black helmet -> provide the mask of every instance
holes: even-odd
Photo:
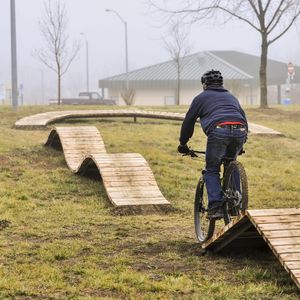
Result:
[[[213,69],[210,71],[205,72],[201,78],[201,83],[204,84],[204,83],[208,86],[222,86],[223,84],[223,79],[222,75],[220,71],[214,70]]]

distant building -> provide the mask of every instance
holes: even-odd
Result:
[[[235,51],[206,51],[190,55],[183,58],[181,77],[180,104],[190,104],[192,100],[202,89],[200,81],[202,74],[208,70],[215,69],[221,71],[225,81],[224,86],[235,94],[243,104],[259,104],[259,73],[260,57]],[[129,85],[134,91],[135,105],[174,105],[176,102],[175,98],[177,82],[177,76],[176,65],[173,60],[165,62],[136,70],[129,72]],[[284,96],[282,87],[286,84],[287,76],[287,63],[280,62],[270,59],[268,62],[268,76],[269,104],[279,103]],[[99,87],[105,91],[106,97],[115,100],[121,105],[125,104],[121,96],[121,92],[124,91],[126,84],[126,74],[117,75],[99,80]],[[300,67],[296,67],[293,83],[300,82]]]

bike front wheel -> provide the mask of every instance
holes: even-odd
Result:
[[[198,182],[195,195],[194,208],[194,218],[195,232],[197,240],[201,243],[202,243],[212,237],[213,234],[215,229],[215,220],[210,220],[207,218],[208,206],[208,197],[203,177],[201,177]]]
[[[234,216],[238,216],[245,211],[248,207],[248,183],[246,174],[245,170],[243,166],[240,162],[236,161],[232,161],[227,168],[226,172],[224,176],[223,185],[223,190],[226,201],[225,200],[224,218],[225,224],[228,224]]]

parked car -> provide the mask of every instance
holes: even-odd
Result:
[[[97,92],[80,92],[77,98],[62,98],[61,100],[61,104],[66,105],[115,105],[117,104],[115,100],[109,99],[105,99]],[[57,99],[52,99],[54,100],[50,100],[50,104],[57,104]]]

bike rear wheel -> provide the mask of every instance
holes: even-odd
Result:
[[[215,228],[215,220],[210,220],[207,218],[208,204],[208,198],[206,188],[204,181],[205,180],[201,177],[198,182],[195,195],[194,206],[194,221],[196,237],[199,242],[202,243],[207,240],[213,235]]]
[[[228,166],[224,176],[223,185],[223,190],[226,201],[225,200],[224,214],[224,218],[225,224],[228,224],[231,220],[233,216],[238,216],[245,211],[248,207],[248,185],[247,176],[245,170],[243,166],[240,162],[236,161],[232,161]]]

